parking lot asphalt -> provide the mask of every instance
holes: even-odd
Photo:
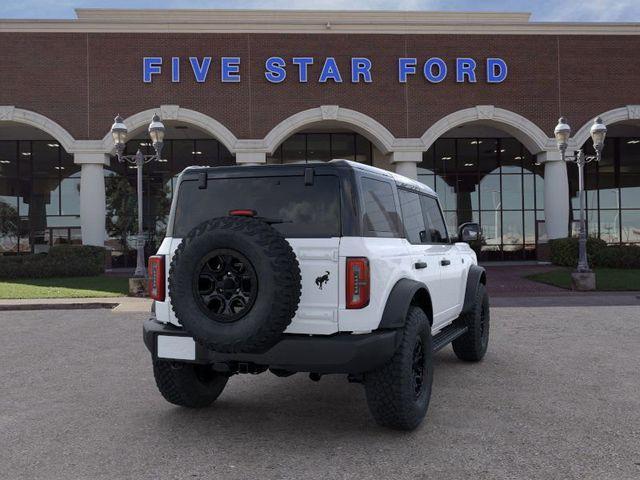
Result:
[[[342,376],[326,377],[314,384],[303,373],[282,379],[269,374],[233,377],[213,408],[198,411],[181,409],[165,402],[155,389],[149,356],[141,341],[141,324],[145,313],[116,313],[106,310],[0,312],[0,478],[7,479],[325,479],[456,479],[469,478],[586,479],[640,479],[640,307],[595,307],[494,308],[492,312],[492,337],[487,357],[480,365],[458,362],[449,347],[436,355],[435,381],[430,409],[423,425],[412,433],[391,432],[375,425],[368,413],[361,385],[349,384]]]

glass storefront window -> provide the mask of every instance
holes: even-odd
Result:
[[[355,136],[351,134],[340,134],[331,134],[331,145],[332,157],[349,160],[355,160]]]
[[[444,208],[448,227],[454,230],[463,222],[479,221],[483,231],[483,243],[480,256],[481,260],[522,259],[535,258],[535,249],[538,241],[537,220],[544,220],[544,189],[543,168],[535,164],[535,156],[531,155],[518,140],[511,138],[440,138],[423,156],[423,160],[418,166],[418,180],[435,189]]]
[[[287,163],[302,162],[306,161],[306,136],[301,134],[296,134],[284,141],[282,145],[282,163],[285,164]]]
[[[520,174],[522,169],[523,159],[523,148],[519,141],[511,138],[501,138],[499,144],[499,154],[501,166],[501,172],[504,174]]]
[[[621,216],[622,242],[627,243],[640,243],[640,210],[622,210]]]
[[[536,233],[536,226],[535,211],[524,211],[524,243],[527,245],[533,245],[537,244]]]
[[[16,141],[0,141],[0,178],[17,177],[18,175],[18,146]]]
[[[456,188],[456,202],[458,210],[479,210],[479,204],[478,177],[475,175],[460,175],[457,177]]]
[[[456,142],[456,148],[455,159],[449,159],[447,155],[441,158],[444,172],[456,172],[460,174],[471,173],[477,172],[478,168],[478,139],[468,139],[458,139]],[[486,149],[486,145],[482,145],[482,149]]]
[[[361,135],[355,135],[356,141],[356,156],[355,160],[361,163],[372,165],[373,160],[372,155],[372,145],[370,141]]]
[[[60,194],[60,215],[68,216],[71,215],[80,216],[80,180],[79,175],[75,178],[70,178],[62,179],[59,186]]]
[[[73,163],[73,156],[69,154],[54,140],[2,140],[0,144],[0,252],[26,253],[47,251],[52,244],[52,229],[80,227],[80,194],[79,190],[80,174],[80,166]]]
[[[334,159],[342,159],[353,160],[370,165],[373,163],[373,147],[370,141],[361,135],[354,133],[305,133],[296,134],[288,138],[276,149],[272,155],[267,155],[267,164],[275,164],[314,161],[326,161]]]
[[[502,211],[503,233],[503,240],[504,248],[512,250],[521,249],[524,242],[523,221],[523,215],[522,211]]]
[[[601,209],[599,213],[599,224],[600,238],[608,243],[620,243],[620,214],[619,210],[603,210]]]
[[[625,213],[630,209],[634,210],[640,208],[640,143],[636,138],[622,137],[607,137],[601,161],[589,163],[585,169],[585,189],[589,223],[588,228],[589,234],[600,238],[610,243],[638,243],[638,237],[632,233],[635,215]],[[571,217],[573,223],[572,230],[576,232],[579,216],[578,177],[576,165],[568,164],[568,172],[572,210]],[[583,147],[587,152],[593,151],[590,139]]]
[[[640,175],[636,175],[632,176],[628,176],[621,178],[621,189],[620,187],[621,205],[622,208],[636,208],[640,206]]]
[[[434,170],[437,175],[442,175],[449,171],[455,172],[456,158],[456,140],[454,139],[443,138],[436,141],[434,148],[435,150],[434,155]]]
[[[498,152],[500,143],[498,139],[491,139],[483,138],[481,139],[475,139],[478,148],[479,156],[479,172],[483,175],[487,175],[493,173],[497,173],[499,166],[499,157]]]
[[[327,161],[331,160],[331,151],[330,134],[307,134],[307,154],[306,156],[308,161]]]
[[[535,193],[536,187],[535,180],[536,182],[536,176],[531,174],[524,174],[523,177],[523,203],[524,209],[531,210],[535,210],[536,206],[536,197]]]
[[[503,209],[518,210],[522,210],[523,193],[522,190],[522,176],[510,174],[506,175],[502,174],[502,197]]]
[[[487,175],[480,180],[480,201],[481,209],[486,210],[493,210],[500,209],[502,204],[501,197],[500,175]]]

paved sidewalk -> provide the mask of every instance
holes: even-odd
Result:
[[[105,297],[103,298],[69,298],[53,299],[49,298],[41,299],[4,299],[0,300],[0,311],[21,310],[45,310],[88,309],[103,308],[112,309],[116,312],[146,312],[150,311],[152,301],[148,298],[130,297]]]
[[[524,277],[531,274],[547,272],[559,268],[552,265],[528,265],[504,265],[499,266],[491,265],[485,267],[487,274],[487,286],[488,292],[491,297],[513,296],[562,296],[578,293],[554,286],[532,281]]]

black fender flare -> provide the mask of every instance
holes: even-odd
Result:
[[[475,299],[477,290],[480,283],[486,284],[486,272],[484,268],[477,265],[471,265],[468,272],[465,292],[465,296],[461,315],[469,312],[473,307],[473,303]]]
[[[410,305],[416,296],[417,296],[417,302],[413,302],[425,310],[430,322],[432,322],[432,316],[431,299],[429,291],[427,287],[424,283],[404,278],[398,281],[391,290],[384,309],[381,321],[379,325],[379,329],[391,329],[400,328],[404,326]]]

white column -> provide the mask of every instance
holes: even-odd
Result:
[[[249,151],[247,152],[236,152],[236,163],[240,165],[257,165],[266,164],[266,152],[257,152]]]
[[[105,227],[106,207],[105,184],[103,166],[109,164],[109,157],[103,153],[74,153],[74,162],[81,165],[80,200],[80,210],[82,241],[84,245],[104,246],[106,235]]]
[[[560,238],[568,237],[569,208],[569,189],[566,162],[562,161],[560,153],[555,151],[539,153],[537,157],[538,162],[544,164],[544,187],[545,221],[547,234],[549,239]]]
[[[391,164],[393,165],[395,172],[401,175],[417,180],[417,164],[422,161],[422,151],[397,151],[391,153]]]

